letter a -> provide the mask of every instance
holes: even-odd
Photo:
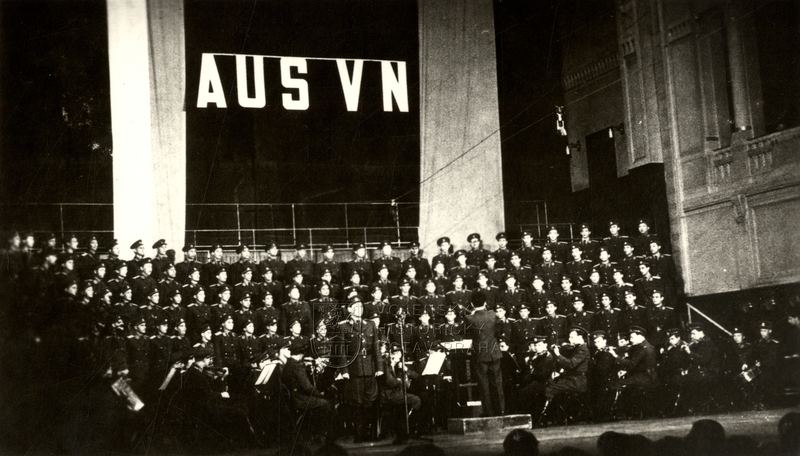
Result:
[[[207,108],[209,103],[214,103],[219,108],[227,108],[227,106],[220,78],[213,54],[203,53],[201,62],[200,81],[198,89],[197,108]]]

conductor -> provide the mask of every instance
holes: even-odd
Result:
[[[473,334],[473,354],[482,400],[483,416],[499,416],[505,414],[505,406],[501,365],[502,354],[495,333],[496,315],[494,311],[486,309],[486,296],[483,292],[478,290],[472,294],[471,299],[473,311],[465,317]]]

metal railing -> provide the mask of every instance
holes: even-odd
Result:
[[[190,203],[186,205],[186,239],[203,248],[218,243],[229,248],[242,242],[258,248],[273,240],[284,248],[302,242],[311,246],[331,244],[336,247],[349,248],[355,243],[363,243],[373,247],[386,239],[400,248],[417,239],[419,210],[418,203],[386,202],[332,203]],[[91,234],[97,235],[101,245],[108,245],[113,237],[113,203],[38,203],[0,203],[0,229],[29,229],[39,236],[54,232],[61,240],[72,233],[82,238]]]
[[[397,247],[403,247],[418,239],[419,202],[377,201],[373,202],[321,203],[186,203],[186,240],[204,248],[217,243],[233,248],[241,242],[252,246],[257,250],[272,240],[284,248],[302,242],[312,247],[330,244],[337,248],[349,248],[356,243],[363,243],[373,248],[386,239]],[[83,245],[88,234],[96,234],[101,245],[108,245],[113,237],[113,203],[53,203],[27,202],[23,203],[0,203],[0,229],[30,230],[39,235],[54,233],[62,240],[70,234],[76,234]],[[526,200],[513,203],[510,208],[516,220],[531,220],[529,224],[518,224],[519,230],[531,230],[540,239],[546,235],[546,227],[550,224],[546,202],[541,200]],[[573,238],[572,223],[555,224],[566,229]]]

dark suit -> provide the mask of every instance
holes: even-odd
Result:
[[[495,335],[496,315],[494,311],[482,309],[471,315],[465,316],[473,332],[473,345],[472,349],[477,371],[478,380],[482,393],[483,414],[490,416],[504,415],[505,405],[501,367],[502,354]],[[492,375],[492,382],[489,378],[489,371]]]

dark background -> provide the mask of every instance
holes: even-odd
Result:
[[[416,1],[263,0],[249,1],[187,0],[186,5],[187,81],[187,203],[283,202],[294,203],[385,201],[402,194],[404,202],[419,202],[419,136],[418,43]],[[56,208],[9,207],[8,204],[38,202],[112,202],[112,167],[105,2],[101,0],[68,1],[12,0],[0,2],[0,119],[3,133],[0,145],[0,194],[2,227],[60,230]],[[495,2],[501,135],[508,230],[534,219],[528,208],[517,201],[547,199],[552,219],[569,220],[572,208],[568,158],[564,153],[565,140],[554,133],[554,105],[562,104],[558,34],[553,32],[559,10],[557,1],[545,6],[538,2],[505,0]],[[195,109],[201,52],[220,52],[402,60],[407,63],[409,113],[383,112],[379,64],[366,62],[358,112],[346,112],[335,62],[308,61],[309,111],[288,111],[282,108],[278,60],[266,60],[267,108],[245,110],[237,106],[233,57],[217,59],[229,108]],[[68,208],[63,216],[70,221],[65,230],[111,228],[110,211]],[[202,212],[187,210],[187,228],[200,227],[206,219],[229,217],[203,208]],[[341,214],[330,215],[318,210],[302,215],[319,226],[339,225]],[[416,210],[408,210],[402,219],[405,225],[417,224]]]

